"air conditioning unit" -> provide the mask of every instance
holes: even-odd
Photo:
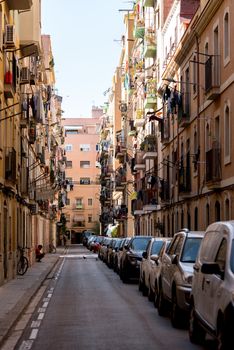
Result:
[[[20,77],[20,83],[23,84],[29,83],[30,77],[30,72],[28,67],[23,67],[21,68]]]
[[[5,27],[5,32],[4,43],[7,48],[13,48],[11,49],[15,48],[15,41],[16,43],[15,36],[15,26],[13,25],[7,24]]]

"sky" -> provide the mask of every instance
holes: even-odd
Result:
[[[103,93],[112,86],[112,78],[119,61],[121,49],[121,37],[124,33],[125,29],[124,24],[124,15],[126,12],[120,10],[132,8],[132,1],[110,0],[42,0],[42,34],[47,34],[51,36],[52,49],[55,63],[54,67],[56,80],[55,88],[57,94],[63,97],[62,109],[64,110],[63,116],[66,118],[90,117],[92,106],[102,106],[107,100]]]

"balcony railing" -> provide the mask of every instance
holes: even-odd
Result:
[[[13,148],[6,148],[5,165],[5,177],[7,180],[16,181],[16,150]]]
[[[149,205],[157,205],[158,203],[158,190],[156,189],[145,189],[147,190],[142,190],[143,194],[143,204],[144,206]]]
[[[161,188],[159,194],[160,197],[162,202],[166,202],[170,200],[170,189],[169,182],[164,180],[162,180],[160,181],[161,185]]]
[[[214,142],[212,146],[212,149],[206,152],[206,181],[207,183],[211,182],[211,185],[220,181],[221,179],[221,150],[220,146],[218,142]]]
[[[163,144],[167,144],[169,142],[170,138],[170,120],[168,115],[166,114],[164,114],[162,123],[161,124],[161,141]]]
[[[190,107],[191,103],[190,100],[191,96],[190,92],[186,92],[182,94],[181,102],[178,106],[178,122],[180,127],[186,127],[190,122]]]
[[[220,56],[218,55],[211,55],[207,60],[205,64],[205,90],[207,98],[207,99],[212,100],[216,99],[219,96],[220,92]]]
[[[134,160],[134,165],[133,170],[144,170],[145,168],[145,162],[143,158],[144,156],[144,151],[140,150],[142,151],[137,150],[134,158],[135,162]]]

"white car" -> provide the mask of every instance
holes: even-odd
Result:
[[[169,304],[171,311],[171,322],[174,328],[182,325],[188,317],[190,308],[190,295],[192,286],[193,268],[204,233],[203,231],[190,231],[187,229],[183,229],[174,235],[168,250],[162,255],[162,264],[158,284],[158,312],[160,316],[164,315]]]
[[[142,256],[142,260],[140,264],[139,290],[142,291],[143,295],[148,295],[149,301],[153,301],[155,297],[155,287],[157,284],[157,279],[159,272],[161,261],[162,254],[164,253],[167,246],[170,241],[170,238],[156,237],[152,237],[147,246],[146,251],[143,252]]]
[[[201,244],[200,249],[194,267],[194,274],[191,295],[191,307],[189,327],[189,336],[192,343],[202,343],[207,332],[216,339],[217,349],[233,349],[234,319],[234,221],[227,221],[214,223],[208,226]]]

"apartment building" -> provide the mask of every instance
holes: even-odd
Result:
[[[232,29],[233,3],[228,0],[219,1],[201,0],[138,0],[124,20],[127,29],[122,43],[123,48],[118,69],[120,85],[118,90],[111,89],[108,106],[116,99],[118,94],[120,115],[113,113],[113,120],[120,122],[120,132],[113,128],[111,134],[109,144],[114,144],[118,147],[113,155],[122,164],[119,175],[117,167],[104,185],[111,194],[107,201],[107,209],[116,203],[116,185],[119,179],[121,187],[117,187],[120,201],[125,213],[121,218],[123,227],[129,222],[126,213],[131,213],[133,218],[134,234],[171,235],[180,228],[185,227],[196,230],[202,230],[213,221],[233,218],[233,196],[232,135],[233,125],[231,116],[232,104],[231,99],[233,87],[233,46],[230,39]],[[113,224],[113,214],[104,213],[105,222]],[[126,198],[126,193],[131,200],[131,205]],[[109,110],[107,117],[112,116]],[[108,156],[104,164],[109,162]]]
[[[233,1],[199,1],[199,6],[171,58],[162,74],[162,78],[158,85],[163,91],[163,82],[169,82],[166,88],[167,90],[163,103],[163,124],[167,119],[168,130],[167,139],[161,149],[162,159],[167,160],[164,166],[164,179],[166,184],[172,184],[168,190],[168,197],[163,200],[162,222],[166,232],[171,232],[183,226],[194,229],[203,229],[212,222],[227,219],[233,219],[234,215],[233,206],[233,146],[232,142],[233,126],[231,115],[232,107],[231,97],[233,93],[233,46],[230,39],[230,34],[233,28],[232,19],[234,15]],[[176,97],[177,102],[172,106],[171,99],[172,95]],[[174,120],[174,131],[173,129],[172,120]]]
[[[64,127],[65,137],[66,167],[65,171],[67,187],[67,199],[63,202],[62,211],[66,219],[66,233],[71,244],[81,243],[82,233],[85,229],[100,234],[100,224],[99,220],[100,212],[100,205],[99,201],[100,193],[100,167],[97,158],[97,153],[99,149],[101,116],[103,115],[103,110],[94,106],[92,109],[92,116],[89,118],[67,118],[62,121]]]
[[[60,142],[62,130],[59,126],[59,134],[55,136],[51,121],[55,119],[60,126],[60,115],[56,113],[61,107],[62,98],[54,94],[54,72],[51,64],[52,50],[49,36],[41,38],[41,4],[39,0],[7,0],[0,3],[0,85],[1,89],[0,100],[0,239],[0,284],[5,283],[16,276],[19,256],[19,247],[27,247],[24,254],[28,257],[30,265],[35,261],[35,246],[40,243],[44,246],[44,250],[48,251],[49,241],[56,238],[56,227],[58,208],[56,194],[59,190],[58,184],[55,177],[50,176],[52,170],[58,175],[58,162],[63,151]],[[52,148],[51,141],[55,137],[57,141],[56,146]],[[56,155],[53,160],[50,155],[53,150]],[[52,104],[56,105],[53,111]]]

